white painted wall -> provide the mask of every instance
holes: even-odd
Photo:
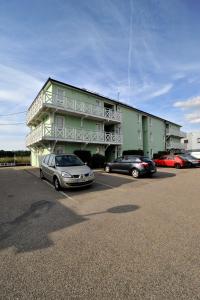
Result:
[[[185,137],[182,141],[183,142],[185,146],[186,151],[187,150],[198,150],[196,149],[200,150],[200,131],[196,132],[193,132],[187,133],[186,139]],[[188,141],[188,143],[184,143],[187,139]]]

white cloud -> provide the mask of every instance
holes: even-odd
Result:
[[[166,94],[172,89],[173,85],[174,84],[168,83],[170,84],[167,84],[155,91],[151,94],[150,93],[149,98],[152,98],[160,96]]]
[[[188,114],[185,115],[187,121],[190,123],[196,124],[200,124],[200,109],[199,111]]]
[[[185,108],[190,108],[198,106],[200,106],[200,96],[196,96],[198,97],[195,97],[188,99],[184,101],[178,101],[174,103],[175,108],[176,107]]]
[[[12,139],[9,137],[5,137],[7,138],[1,139],[0,145],[0,149],[7,150],[25,150],[26,148],[25,141],[24,137],[16,138],[12,138]]]
[[[0,64],[0,102],[4,102],[19,103],[24,105],[28,105],[32,102],[33,98],[41,87],[42,85],[42,81],[32,75],[20,70],[7,66]]]

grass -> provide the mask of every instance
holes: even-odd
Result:
[[[30,156],[16,156],[15,158],[15,162],[21,164],[29,164],[30,162]],[[13,163],[14,161],[14,157],[0,157],[0,163]]]

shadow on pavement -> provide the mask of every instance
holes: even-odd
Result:
[[[13,170],[7,170],[1,173],[0,180],[0,193],[2,196],[0,203],[0,251],[7,248],[12,247],[16,248],[16,253],[26,252],[48,248],[54,245],[54,241],[50,238],[50,234],[65,228],[85,222],[89,220],[89,215],[80,215],[70,208],[60,203],[61,195],[48,187],[38,178],[34,176],[34,181],[32,175],[22,170],[16,176],[16,172]],[[107,210],[91,214],[91,215],[109,213],[121,214],[134,212],[139,207],[135,205],[127,205],[112,207]],[[61,238],[65,239],[64,233]],[[11,181],[13,185],[8,184]],[[7,221],[2,222],[3,219]],[[7,215],[5,216],[4,210]]]
[[[108,210],[100,212],[92,213],[84,215],[84,217],[95,215],[107,213],[111,213],[115,214],[120,213],[126,213],[134,211],[140,208],[141,207],[137,205],[133,205],[127,204],[129,205],[122,205],[113,207],[108,209]]]

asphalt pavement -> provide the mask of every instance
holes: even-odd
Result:
[[[38,170],[29,167],[21,168],[0,168],[0,299],[133,299],[200,299],[200,169],[186,169],[182,170],[168,169],[160,169],[155,178],[134,179],[127,175],[106,174],[102,171],[96,172],[96,183],[90,188],[70,191],[56,192],[48,182],[39,180]]]

